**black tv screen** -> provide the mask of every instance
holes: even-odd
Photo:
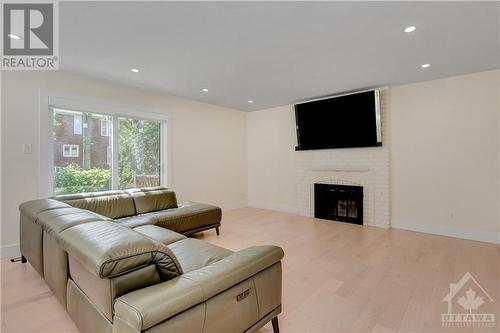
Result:
[[[307,102],[295,105],[295,110],[298,145],[295,150],[305,150],[360,147],[373,147],[382,145],[379,100],[379,90],[373,90]]]

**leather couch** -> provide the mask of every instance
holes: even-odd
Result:
[[[187,201],[178,203],[174,190],[158,187],[145,188],[87,193],[55,196],[53,199],[64,202],[74,207],[89,210],[104,216],[128,227],[133,227],[151,224],[155,224],[183,234],[188,235],[208,229],[215,228],[218,236],[221,218],[221,209],[215,206]]]
[[[173,195],[165,189],[155,189],[156,195],[150,190],[138,190],[127,193],[133,200],[136,214],[124,218],[121,212],[131,209],[124,206],[123,193],[100,195],[70,196],[30,201],[20,205],[21,253],[40,274],[74,321],[81,332],[166,332],[229,332],[254,332],[271,320],[277,333],[277,316],[281,311],[281,260],[284,252],[277,246],[257,246],[234,252],[191,237],[164,227],[171,226],[182,232],[191,233],[193,227],[182,228],[182,222],[152,213],[164,211],[165,198]],[[112,201],[102,199],[113,195]],[[92,210],[76,207],[85,205]]]

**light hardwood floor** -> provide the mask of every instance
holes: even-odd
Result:
[[[267,210],[245,208],[225,212],[220,238],[212,230],[201,234],[197,238],[235,250],[258,244],[274,244],[283,247],[285,254],[283,270],[283,313],[279,316],[281,332],[499,332],[500,302],[500,246],[491,244],[403,231],[358,226],[309,218]],[[76,328],[43,281],[29,265],[12,264],[2,259],[2,283],[1,290],[2,332],[77,332]],[[466,272],[470,272],[493,299],[495,303],[487,301],[479,308],[486,312],[495,312],[497,324],[496,328],[443,328],[441,324],[441,313],[446,313],[447,305],[442,300],[449,291],[450,283],[456,283]],[[273,332],[269,324],[259,331],[264,333]]]

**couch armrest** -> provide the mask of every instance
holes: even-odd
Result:
[[[114,307],[115,315],[119,317],[132,327],[139,331],[147,329],[193,306],[203,302],[214,296],[251,277],[282,259],[284,254],[282,248],[275,246],[255,246],[240,251],[210,265],[184,274],[171,280],[131,292],[115,300]]]

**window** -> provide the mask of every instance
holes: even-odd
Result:
[[[158,186],[162,183],[163,176],[162,160],[166,154],[162,153],[163,146],[161,142],[164,120],[149,120],[126,116],[100,114],[100,113],[73,111],[51,107],[53,122],[53,166],[66,165],[65,167],[52,167],[53,175],[50,187],[53,191],[48,195],[55,195],[85,192],[94,192],[115,189],[125,189],[137,187]],[[81,123],[81,135],[75,136],[68,134],[66,123],[61,114],[65,116],[69,113]],[[67,144],[68,135],[72,137],[72,144]]]
[[[74,157],[79,157],[79,145],[69,144],[63,144],[63,157],[71,157],[76,158]]]
[[[110,146],[107,147],[107,152],[106,156],[107,164],[110,165],[112,164],[112,147]]]
[[[111,135],[111,131],[112,125],[110,121],[108,120],[101,120],[101,136],[109,136]]]
[[[139,187],[160,186],[160,122],[128,118],[118,118],[118,169],[119,181],[118,188],[123,189]]]
[[[76,115],[73,117],[73,121],[74,127],[73,131],[75,135],[81,135],[82,133],[82,119],[81,115]]]
[[[112,175],[111,171],[112,163],[112,157],[109,162],[107,148],[112,145],[112,138],[109,136],[101,136],[101,123],[106,123],[108,128],[112,127],[111,116],[87,112],[74,111],[66,109],[52,109],[54,123],[53,140],[53,165],[67,165],[64,169],[53,174],[53,194],[57,195],[82,192],[91,192],[109,190],[112,188]],[[69,133],[66,124],[72,124],[65,120],[68,114],[71,114],[73,119],[80,122],[81,126],[81,135],[71,135],[71,144],[67,143]],[[58,120],[59,127],[54,121]],[[59,147],[63,147],[61,152]],[[70,129],[74,132],[74,128]]]

